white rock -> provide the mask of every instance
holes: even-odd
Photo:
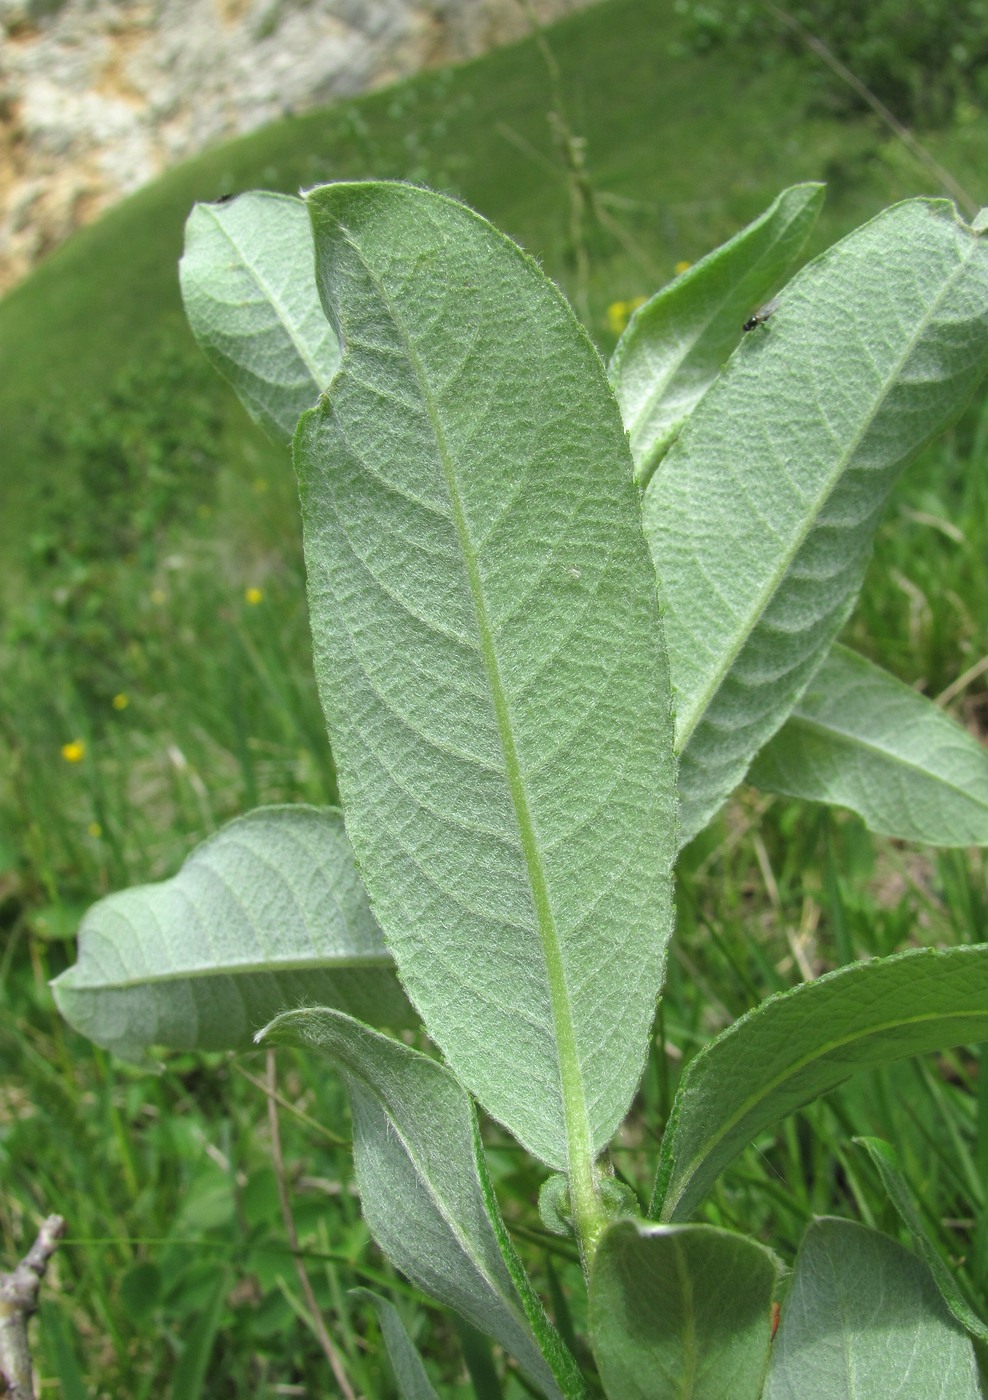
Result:
[[[173,164],[280,117],[357,94],[428,67],[464,60],[527,33],[528,21],[520,0],[0,0],[0,292],[10,286],[72,231]],[[584,6],[594,0],[536,0],[533,7],[543,23]]]

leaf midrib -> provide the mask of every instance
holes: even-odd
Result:
[[[354,955],[337,958],[324,954],[302,958],[278,959],[276,954],[267,956],[262,960],[252,960],[218,966],[211,964],[164,970],[158,973],[142,970],[131,978],[103,981],[77,980],[71,976],[78,969],[78,963],[55,979],[60,987],[74,991],[98,994],[173,983],[200,982],[225,978],[234,979],[253,974],[276,976],[296,971],[333,973],[365,969],[385,971],[395,968],[389,953]]]
[[[740,630],[735,641],[722,655],[720,665],[712,670],[708,683],[699,690],[688,708],[681,704],[677,706],[677,717],[683,720],[677,739],[677,752],[684,752],[716,695],[733,668],[738,657],[758,628],[768,606],[785,581],[793,562],[815,529],[822,509],[833,493],[900,376],[903,368],[957,280],[964,274],[974,250],[965,248],[950,276],[942,283],[940,292],[923,318],[915,322],[916,334],[910,337],[885,378],[883,390],[843,453],[837,455],[834,468],[823,481],[816,495],[813,513],[805,516],[806,524],[794,534],[792,543],[782,556],[779,567],[768,575],[747,613],[748,617],[754,616],[754,624]],[[885,473],[894,462],[887,461],[879,470]]]
[[[571,1168],[582,1163],[588,1172],[593,1154],[589,1119],[560,942],[550,902],[548,886],[512,730],[510,712],[494,644],[494,629],[488,614],[478,557],[473,549],[457,477],[457,468],[447,443],[444,428],[423,365],[384,286],[357,243],[340,221],[336,223],[339,233],[377,291],[408,356],[434,436],[451,505],[451,512],[476,616],[480,642],[479,651],[488,680],[505,766],[505,771],[529,881],[538,934],[544,958],[557,1055],[568,1159]]]
[[[795,1061],[757,1093],[742,1101],[736,1112],[725,1121],[717,1132],[709,1135],[691,1159],[681,1178],[681,1186],[668,1210],[669,1193],[663,1200],[661,1218],[665,1221],[671,1220],[677,1206],[705,1161],[709,1159],[715,1150],[742,1120],[775,1092],[779,1087],[809,1066],[826,1059],[843,1047],[878,1037],[887,1032],[942,1020],[980,1020],[988,1023],[988,1009],[937,1011],[913,1015],[870,1026],[866,1031],[829,1040],[826,1046]],[[680,1092],[684,1098],[689,1095],[690,1079],[687,1073],[684,1077]],[[855,1072],[856,1066],[850,1066],[848,1074]]]

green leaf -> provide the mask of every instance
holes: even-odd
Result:
[[[185,250],[178,269],[186,314],[196,339],[215,368],[229,380],[249,413],[272,438],[282,442],[291,438],[301,413],[312,406],[335,372],[339,362],[339,344],[313,293],[314,260],[308,215],[302,199],[266,192],[251,192],[224,203],[196,204],[186,223]]]
[[[917,451],[955,419],[988,366],[988,243],[961,222],[946,201],[911,200],[887,210],[804,268],[784,290],[772,319],[747,335],[658,468],[643,499],[644,521],[666,606],[664,615],[677,716],[683,842],[700,830],[744,775],[751,760],[787,717],[828,651],[858,594],[877,522],[891,486]]]
[[[60,1012],[76,1029],[122,1058],[140,1060],[151,1045],[210,1050],[248,1048],[256,1030],[280,1010],[320,998],[384,1025],[413,1025],[415,1017],[403,994],[356,870],[339,811],[301,806],[258,809],[228,824],[193,852],[173,879],[113,894],[94,905],[80,925],[78,961],[51,984]]]
[[[783,727],[755,759],[747,779],[765,790],[850,808],[859,814],[873,831],[885,835],[944,846],[988,844],[988,754],[978,742],[932,702],[850,650],[835,645]]]
[[[351,1296],[365,1299],[371,1303],[377,1311],[380,1328],[402,1400],[440,1400],[429,1380],[418,1351],[409,1337],[401,1317],[391,1302],[365,1287],[350,1290]]]
[[[773,1350],[763,1400],[919,1400],[982,1400],[972,1345],[948,1313],[925,1265],[892,1239],[849,1221],[824,1218],[811,1223],[803,1237]]]
[[[655,295],[634,316],[614,351],[609,373],[630,437],[637,479],[643,487],[737,344],[745,318],[789,275],[815,223],[824,199],[824,185],[807,183],[785,190],[762,215]]]
[[[877,1138],[857,1137],[852,1140],[867,1151],[880,1176],[891,1201],[912,1236],[915,1247],[928,1266],[932,1277],[950,1313],[967,1331],[988,1344],[988,1326],[973,1312],[944,1260],[925,1230],[895,1150],[889,1143]]]
[[[607,1395],[615,1400],[759,1400],[766,1372],[771,1336],[771,1304],[780,1263],[768,1249],[740,1235],[709,1226],[659,1226],[626,1219],[607,1228],[595,1255],[591,1273],[589,1303],[593,1351]]]
[[[638,501],[624,429],[597,354],[564,300],[531,259],[478,215],[441,195],[399,184],[342,184],[311,193],[320,289],[344,346],[344,362],[324,402],[302,420],[296,439],[317,672],[355,854],[404,984],[459,1079],[539,1159],[570,1172],[577,1214],[588,1196],[589,1162],[617,1129],[640,1077],[671,928],[675,800],[666,668],[654,576],[640,530]]]
[[[547,1396],[583,1396],[583,1383],[574,1363],[546,1317],[507,1235],[487,1172],[473,1104],[450,1071],[441,1064],[330,1009],[317,1008],[285,1013],[257,1036],[267,1042],[319,1047],[331,1055],[345,1077],[352,1104],[355,1166],[364,1217],[381,1250],[423,1291],[455,1309],[514,1356]]]
[[[728,1162],[762,1130],[838,1085],[855,1072],[909,1056],[988,1038],[988,944],[943,950],[921,949],[866,963],[855,963],[767,1000],[722,1033],[691,1060],[682,1074],[664,1140],[650,1214],[668,1221],[686,1218]]]

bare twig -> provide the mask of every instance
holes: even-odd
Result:
[[[279,1124],[274,1050],[268,1049],[266,1059],[266,1090],[268,1101],[268,1114],[273,1160],[284,1226],[295,1264],[299,1284],[308,1310],[310,1323],[345,1400],[356,1400],[355,1393],[348,1380],[339,1354],[327,1332],[301,1254],[287,1187]]]
[[[64,1218],[53,1214],[43,1222],[33,1246],[12,1272],[0,1274],[0,1379],[10,1400],[35,1400],[33,1373],[27,1337],[27,1322],[37,1309],[39,1288],[49,1261],[66,1229]]]

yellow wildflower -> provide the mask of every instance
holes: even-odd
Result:
[[[251,586],[245,589],[244,597],[248,605],[254,606],[260,603],[263,597],[263,590],[255,586]]]
[[[624,301],[615,301],[608,306],[607,311],[608,327],[614,335],[620,335],[627,324],[628,318],[628,303]]]
[[[674,273],[678,276],[688,270],[692,265],[690,261],[681,260],[676,263],[674,269]]]
[[[608,325],[613,334],[620,335],[626,327],[633,312],[648,299],[644,296],[638,296],[626,301],[618,301],[611,304],[607,309]]]
[[[85,752],[85,746],[82,740],[76,739],[62,745],[61,750],[62,757],[66,762],[73,763],[78,763],[84,758]]]
[[[88,834],[95,839],[99,839],[102,835],[102,827],[97,821],[91,821],[87,828]]]
[[[121,711],[128,707],[129,701],[129,696],[125,693],[121,692],[113,696],[111,703],[114,709]]]

